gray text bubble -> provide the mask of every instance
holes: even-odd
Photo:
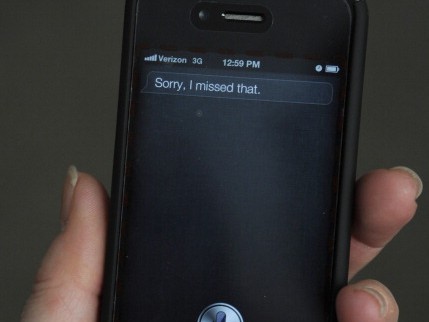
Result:
[[[152,71],[147,76],[147,80],[145,86],[140,92],[145,93],[204,97],[211,97],[231,99],[253,100],[307,104],[328,105],[332,102],[333,92],[333,86],[327,82],[274,79],[227,76],[184,73],[162,72]]]

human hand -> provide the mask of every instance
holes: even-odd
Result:
[[[75,167],[70,167],[63,187],[61,217],[62,230],[52,243],[42,262],[41,266],[37,274],[32,294],[28,300],[22,315],[22,322],[92,322],[97,320],[100,293],[102,284],[108,207],[108,201],[107,194],[101,184],[92,177],[84,173],[78,173]]]
[[[377,170],[364,176],[357,182],[355,199],[356,205],[354,221],[352,227],[352,232],[350,250],[349,279],[353,278],[357,272],[367,265],[412,218],[417,208],[416,199],[420,196],[423,186],[421,179],[410,169],[403,167],[398,167],[388,170]],[[375,280],[366,280],[345,287],[341,290],[337,298],[337,314],[339,322],[393,322],[398,321],[399,309],[393,296],[385,286]]]
[[[63,230],[52,243],[44,259],[37,275],[33,291],[22,314],[22,322],[57,322],[62,321],[75,322],[96,322],[97,318],[102,281],[107,223],[108,203],[107,194],[101,184],[87,174],[77,172],[76,168],[70,167],[65,184],[62,201],[62,218]],[[357,183],[356,208],[351,241],[349,278],[351,278],[378,254],[382,249],[413,216],[417,207],[415,200],[421,192],[422,186],[421,181],[416,175],[405,168],[396,168],[388,170],[377,170],[362,177]],[[377,281],[368,280],[344,287],[337,297],[337,312],[339,322],[395,322],[398,318],[398,307],[392,295],[386,287]]]

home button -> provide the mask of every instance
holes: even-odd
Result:
[[[237,309],[230,305],[225,303],[215,303],[205,308],[200,315],[197,322],[243,322],[243,318]]]

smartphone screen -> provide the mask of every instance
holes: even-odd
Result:
[[[325,306],[326,277],[331,274],[331,266],[336,188],[338,184],[338,160],[342,101],[340,93],[339,66],[335,66],[336,73],[329,73],[329,67],[318,62],[267,57],[256,57],[145,50],[136,61],[137,76],[129,133],[131,142],[127,154],[126,201],[120,277],[124,276],[119,293],[124,320],[133,317],[145,321],[194,321],[206,306],[216,303],[229,303],[256,321],[280,321],[284,318],[268,308],[287,306],[297,308],[291,317],[311,321]],[[165,309],[159,312],[159,302]]]
[[[308,15],[309,0],[305,3],[271,1],[273,15],[283,7],[294,10],[289,19],[277,20],[270,31],[257,34],[202,31],[189,23],[189,14],[195,4],[191,0],[183,12],[165,0],[162,6],[152,1],[142,1],[137,5],[134,37],[129,68],[130,81],[129,100],[125,105],[126,122],[120,197],[120,221],[114,284],[114,321],[193,321],[197,322],[326,321],[332,314],[334,261],[343,147],[351,24],[348,9],[333,0]],[[305,30],[308,26],[311,36],[293,35],[292,30]],[[330,48],[324,53],[304,54],[311,48]],[[327,11],[342,18],[327,24]],[[315,24],[300,22],[303,28],[295,26],[303,15]],[[283,38],[290,43],[284,46],[274,40]],[[178,16],[174,23],[168,19]],[[287,29],[291,34],[282,36]]]

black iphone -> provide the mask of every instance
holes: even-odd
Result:
[[[335,320],[334,301],[338,289],[346,283],[349,241],[349,225],[351,214],[366,37],[367,15],[364,0],[232,0],[210,1],[184,0],[127,0],[126,10],[112,202],[103,296],[100,321],[183,322],[318,322]]]

